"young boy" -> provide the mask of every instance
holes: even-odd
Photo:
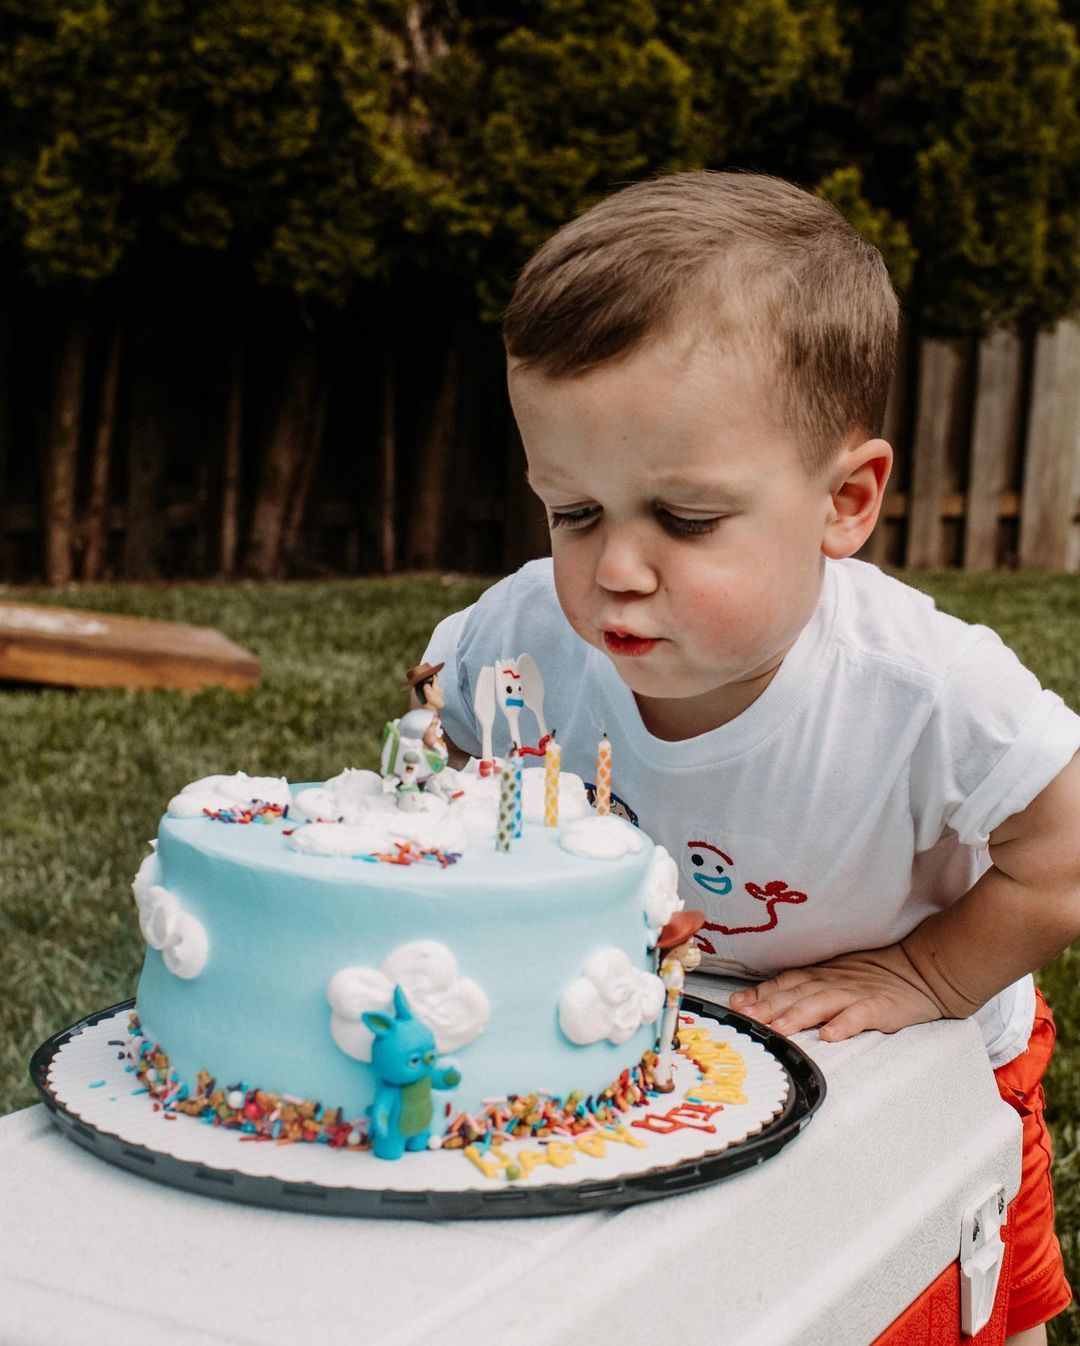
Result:
[[[782,181],[751,174],[687,173],[626,187],[559,231],[522,271],[505,322],[510,391],[534,489],[548,510],[554,560],[531,563],[439,626],[423,659],[446,662],[444,728],[457,748],[480,756],[471,695],[478,669],[504,655],[533,652],[546,678],[546,720],[557,727],[565,768],[590,779],[599,734],[613,741],[616,805],[677,858],[686,905],[704,909],[703,967],[767,979],[732,998],[732,1006],[786,1033],[817,1026],[828,1040],[946,1017],[976,1017],[1003,1095],[1024,1117],[1023,1187],[1010,1216],[1014,1255],[1009,1327],[1015,1341],[1045,1341],[1043,1323],[1070,1302],[1054,1221],[1040,1080],[1053,1042],[1053,1022],[1029,975],[1080,933],[1080,719],[1040,685],[991,631],[938,613],[929,599],[853,557],[874,528],[892,461],[891,446],[878,437],[893,362],[899,309],[881,258],[829,205]]]

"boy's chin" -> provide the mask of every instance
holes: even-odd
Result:
[[[693,690],[683,692],[677,678],[673,679],[670,672],[666,673],[654,667],[646,667],[646,659],[635,660],[613,657],[605,652],[613,664],[621,680],[635,695],[656,701],[666,701],[694,695]]]
[[[677,702],[685,706],[699,699],[707,699],[715,697],[722,685],[710,680],[703,683],[689,676],[680,677],[669,669],[646,666],[646,660],[636,661],[611,658],[622,682],[639,698],[658,705]]]

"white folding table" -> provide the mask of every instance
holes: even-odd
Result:
[[[563,1346],[570,1341],[736,1343],[740,1346],[867,1346],[959,1255],[963,1211],[996,1183],[1011,1201],[1020,1181],[1020,1121],[998,1096],[978,1030],[971,1021],[947,1021],[827,1045],[814,1031],[795,1038],[826,1074],[827,1099],[803,1132],[780,1153],[760,1166],[698,1191],[625,1209],[557,1217],[439,1224],[337,1218],[245,1207],[164,1187],[112,1167],[61,1137],[41,1104],[0,1120],[0,1346],[223,1346],[227,1342],[256,1346],[482,1346],[504,1340],[519,1346]]]

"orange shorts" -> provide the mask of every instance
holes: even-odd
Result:
[[[1035,1021],[1026,1051],[994,1072],[1001,1097],[1017,1111],[1023,1123],[1022,1183],[1008,1213],[1012,1266],[1006,1333],[1010,1335],[1046,1322],[1071,1303],[1072,1291],[1065,1274],[1060,1246],[1054,1231],[1054,1201],[1050,1178],[1051,1140],[1044,1116],[1045,1100],[1042,1081],[1053,1051],[1056,1032],[1053,1016],[1040,991],[1036,990]]]

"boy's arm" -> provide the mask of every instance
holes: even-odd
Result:
[[[1025,809],[1007,819],[989,835],[992,867],[951,907],[928,918],[897,943],[877,950],[847,954],[810,967],[794,969],[731,997],[732,1007],[787,1034],[822,1024],[821,1037],[838,1041],[870,1028],[890,1033],[906,1026],[942,1017],[966,1017],[1019,977],[1044,965],[1080,935],[1080,753]]]

